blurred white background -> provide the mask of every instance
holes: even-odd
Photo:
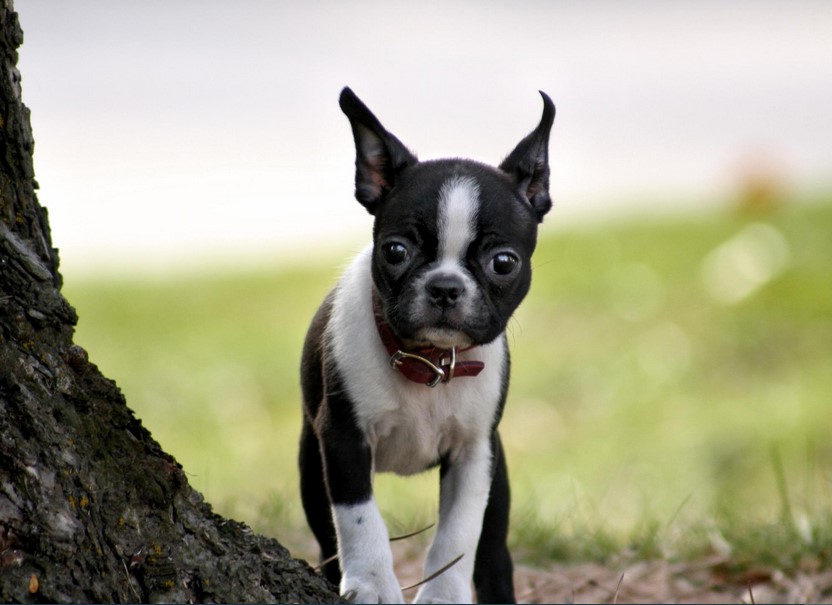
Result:
[[[368,2],[170,1],[17,0],[16,6],[26,38],[20,52],[24,102],[31,108],[40,202],[49,209],[54,243],[60,249],[64,275],[103,270],[131,273],[217,264],[295,262],[367,237],[371,219],[352,198],[354,149],[349,127],[336,102],[341,86],[350,85],[392,132],[424,159],[456,154],[496,164],[540,119],[538,88],[550,93],[558,108],[551,145],[552,190],[556,206],[546,226],[613,212],[655,213],[706,206],[727,198],[747,171],[769,170],[795,191],[832,185],[832,2],[421,2],[417,4]]]

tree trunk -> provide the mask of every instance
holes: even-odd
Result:
[[[142,601],[189,602],[315,602],[339,600],[329,584],[274,540],[255,535],[245,525],[216,516],[200,494],[191,488],[180,465],[157,444],[128,407],[116,385],[102,375],[72,339],[77,315],[61,294],[57,252],[52,246],[46,210],[38,204],[32,162],[33,143],[28,110],[22,103],[16,51],[23,37],[11,0],[0,0],[0,303],[0,599],[4,602],[119,602]]]

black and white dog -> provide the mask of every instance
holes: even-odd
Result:
[[[373,473],[388,471],[406,475],[440,466],[440,505],[437,532],[425,560],[425,578],[463,554],[458,563],[420,588],[416,602],[472,602],[472,577],[479,602],[514,602],[512,564],[508,548],[509,486],[505,461],[497,426],[502,414],[509,382],[509,356],[505,334],[507,322],[530,288],[530,260],[536,244],[538,225],[550,208],[548,142],[556,108],[543,92],[542,121],[496,168],[468,160],[452,159],[422,162],[391,134],[348,87],[340,95],[340,107],[350,120],[356,146],[356,199],[374,216],[373,241],[346,270],[313,319],[303,350],[301,373],[304,413],[300,450],[301,493],[307,520],[321,547],[322,560],[338,554],[338,563],[325,566],[325,575],[340,587],[341,594],[359,603],[400,603],[404,600],[394,572],[387,530],[373,497]]]

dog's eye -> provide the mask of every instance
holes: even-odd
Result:
[[[382,253],[386,262],[392,265],[397,265],[403,263],[409,257],[409,252],[406,246],[399,242],[389,242],[391,243],[384,244],[382,248]]]
[[[493,257],[491,261],[491,269],[498,275],[505,276],[514,272],[518,267],[520,262],[517,256],[508,252],[500,252]]]

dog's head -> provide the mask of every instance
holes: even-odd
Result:
[[[527,293],[531,278],[530,259],[536,244],[538,225],[551,207],[549,192],[548,140],[556,109],[550,98],[541,91],[544,107],[539,125],[523,139],[497,168],[469,160],[453,159],[420,162],[396,137],[389,133],[349,87],[341,92],[340,105],[350,121],[356,145],[356,199],[374,216],[372,273],[384,316],[399,338],[413,344],[450,348],[489,343],[504,331],[509,318]]]

